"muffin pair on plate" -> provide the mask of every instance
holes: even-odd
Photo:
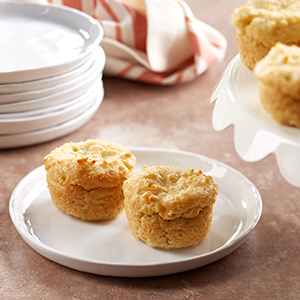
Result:
[[[125,206],[125,210],[128,222],[132,235],[146,243],[150,246],[168,249],[186,247],[195,245],[202,241],[210,231],[214,204],[218,193],[218,187],[210,176],[207,176],[201,172],[172,166],[156,166],[150,167],[144,166],[140,171],[132,172],[137,161],[133,154],[123,146],[113,142],[98,140],[89,140],[79,143],[67,143],[49,153],[44,159],[48,186],[53,203],[56,207],[70,215],[85,220],[93,221],[108,220],[117,217]]]

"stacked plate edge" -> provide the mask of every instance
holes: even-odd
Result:
[[[77,10],[58,5],[8,1],[0,1],[0,57],[4,58],[0,65],[0,149],[19,147],[42,143],[70,133],[78,129],[90,120],[98,109],[103,99],[104,94],[102,78],[105,61],[105,53],[99,44],[103,37],[103,28],[95,19]]]

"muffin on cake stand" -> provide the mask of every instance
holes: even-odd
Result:
[[[258,89],[258,81],[253,72],[242,64],[239,53],[233,59],[225,70],[211,95],[210,103],[215,103],[212,119],[213,128],[217,131],[225,130],[229,125],[234,125],[234,140],[235,148],[239,156],[244,160],[249,162],[253,162],[261,160],[270,154],[275,154],[280,171],[283,177],[291,184],[300,188],[300,129],[280,124],[275,121],[263,108],[260,101]]]

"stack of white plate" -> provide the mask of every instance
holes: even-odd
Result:
[[[99,45],[103,37],[103,30],[97,21],[85,14],[76,10],[60,6],[8,1],[0,1],[0,149],[24,146],[45,142],[73,132],[90,120],[102,102],[104,94],[102,77],[105,61],[105,53]]]

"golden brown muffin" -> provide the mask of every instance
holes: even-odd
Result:
[[[123,184],[124,180],[128,178],[136,163],[136,160],[133,154],[123,146],[113,142],[98,140],[88,140],[84,142],[74,143],[67,143],[48,154],[44,159],[45,168],[47,172],[47,181],[52,200],[55,206],[63,211],[80,219],[93,221],[100,220],[107,220],[116,217],[122,210],[124,206]]]
[[[267,112],[279,123],[292,126],[300,127],[300,48],[296,46],[287,46],[278,42],[270,51],[267,56],[257,63],[254,72],[259,81],[259,92],[262,105]]]
[[[185,247],[197,245],[207,236],[211,228],[213,208],[218,192],[218,187],[210,176],[206,176],[202,171],[198,171],[171,166],[155,166],[151,167],[145,166],[139,171],[134,173],[125,181],[123,186],[125,198],[124,203],[127,218],[132,235],[150,245],[148,246],[168,249]]]
[[[273,0],[250,0],[247,4],[233,11],[232,16],[232,22],[236,29],[236,38],[242,62],[246,66],[251,69],[253,69],[258,61],[262,59],[277,42],[281,42],[287,45],[300,45],[300,0],[283,0],[279,1]]]

